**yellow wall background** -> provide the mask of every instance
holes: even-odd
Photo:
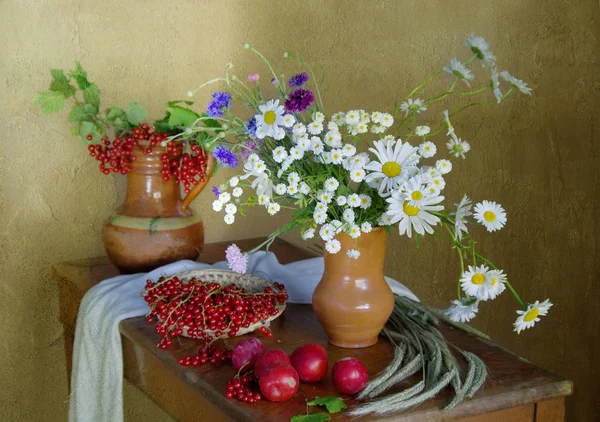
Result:
[[[70,136],[65,112],[49,118],[30,105],[35,93],[49,86],[49,68],[70,68],[78,58],[101,89],[104,106],[122,105],[135,98],[149,110],[152,118],[161,118],[166,100],[178,99],[202,81],[220,75],[226,62],[233,61],[239,75],[266,69],[239,44],[247,40],[288,71],[280,52],[295,51],[327,75],[323,84],[324,100],[330,112],[355,108],[386,109],[454,55],[467,55],[462,38],[472,32],[485,36],[498,56],[499,66],[528,81],[534,89],[534,97],[513,96],[499,106],[466,113],[457,125],[457,131],[472,143],[473,150],[448,177],[447,203],[457,202],[465,191],[475,200],[492,199],[504,204],[509,216],[507,228],[491,236],[480,230],[480,248],[505,269],[521,293],[530,301],[550,297],[556,305],[542,323],[518,336],[511,331],[517,305],[508,293],[481,309],[474,325],[488,332],[498,343],[575,382],[576,395],[568,401],[569,421],[594,421],[600,417],[599,353],[600,291],[597,281],[599,167],[598,148],[600,81],[598,77],[600,18],[597,1],[534,0],[490,1],[255,1],[61,0],[57,1],[7,0],[0,2],[0,33],[4,49],[0,57],[1,208],[0,335],[0,407],[3,421],[65,421],[68,397],[56,285],[49,276],[52,263],[102,255],[101,223],[123,194],[123,180],[100,175],[85,146]],[[427,303],[445,307],[454,294],[458,265],[450,248],[431,237],[417,251],[410,239],[394,236],[388,244],[387,273],[408,285]],[[194,204],[207,221],[207,242],[265,235],[281,221],[257,212],[234,226],[226,226],[210,208],[211,194],[205,194]],[[164,420],[167,416],[130,388],[125,388],[128,420]],[[203,109],[208,92],[197,97]]]

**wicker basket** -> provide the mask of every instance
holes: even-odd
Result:
[[[196,278],[208,283],[216,283],[222,286],[234,284],[239,287],[243,288],[247,291],[253,293],[263,292],[266,287],[270,287],[275,291],[279,291],[273,284],[256,276],[247,274],[239,274],[232,271],[215,269],[209,269],[207,270],[191,270],[175,274],[183,283],[192,278]],[[285,309],[287,303],[276,303],[275,307],[278,311],[277,315],[269,316],[268,319],[252,324],[247,328],[240,327],[236,335],[239,336],[252,332],[262,326],[270,327],[270,322],[279,317]],[[194,338],[188,335],[186,325],[183,328],[183,336]],[[206,330],[209,333],[214,334],[214,331]]]

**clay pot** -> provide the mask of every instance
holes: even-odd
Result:
[[[328,337],[328,341],[333,345],[346,348],[364,348],[377,343],[379,334],[393,311],[394,303],[394,296],[384,277],[384,264],[387,234],[383,228],[376,228],[371,232],[354,239],[342,232],[335,237],[341,242],[341,251],[336,254],[325,253],[325,272],[313,295],[313,308]],[[348,257],[346,253],[347,249],[357,249],[362,253],[357,260]]]
[[[111,261],[123,273],[147,272],[157,267],[183,259],[196,260],[204,244],[204,226],[200,217],[188,208],[192,200],[201,192],[208,182],[212,172],[214,161],[212,154],[208,153],[205,181],[196,184],[185,198],[181,198],[180,188],[173,179],[163,181],[161,155],[167,151],[164,147],[155,146],[150,154],[143,154],[144,144],[133,149],[136,160],[131,162],[131,170],[127,175],[127,189],[124,203],[104,223],[103,236],[106,251]]]

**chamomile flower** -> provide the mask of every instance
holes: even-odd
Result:
[[[304,182],[301,182],[299,185],[299,190],[301,194],[307,195],[309,194],[311,190],[309,186],[309,185]]]
[[[314,121],[308,125],[307,129],[309,133],[313,135],[317,135],[321,133],[323,131],[323,127],[322,122]]]
[[[334,192],[336,191],[339,185],[339,184],[338,180],[332,177],[325,180],[324,185],[324,187],[327,191]]]
[[[298,139],[297,145],[301,150],[306,151],[310,150],[312,146],[312,141],[307,137],[299,140]]]
[[[294,184],[292,184],[287,187],[287,193],[292,196],[298,193],[298,185]]]
[[[304,156],[304,152],[301,148],[297,147],[292,147],[290,150],[290,157],[294,160],[301,160]]]
[[[289,184],[297,184],[300,182],[300,178],[297,172],[290,172],[287,178]]]
[[[422,143],[419,147],[419,154],[424,158],[429,158],[433,157],[436,153],[437,152],[437,148],[435,144],[431,141],[427,141]]]
[[[358,124],[360,120],[360,114],[359,112],[355,110],[351,110],[346,113],[345,118],[345,123],[348,125],[352,126]]]
[[[478,311],[478,303],[475,299],[471,298],[464,298],[461,300],[456,300],[452,301],[452,305],[444,312],[452,321],[464,323],[471,321],[476,315]]]
[[[381,119],[379,123],[383,126],[387,128],[391,127],[393,125],[394,121],[393,116],[387,113],[382,113],[381,115]]]
[[[301,237],[304,240],[312,239],[313,238],[315,234],[315,230],[314,228],[310,228],[303,232]]]
[[[315,206],[315,212],[327,212],[328,206],[329,205],[325,202],[318,202]]]
[[[490,292],[490,299],[494,299],[503,292],[506,288],[505,284],[507,280],[506,276],[502,270],[490,270],[488,276],[489,274],[490,283],[491,287]]]
[[[430,133],[430,127],[425,125],[420,125],[422,126],[417,126],[415,129],[415,134],[422,137],[425,136]]]
[[[232,187],[236,187],[239,183],[240,180],[239,177],[235,176],[229,179],[229,185]]]
[[[233,224],[235,221],[235,215],[233,214],[225,214],[224,219],[225,223],[229,225]]]
[[[286,194],[287,190],[287,186],[285,184],[281,183],[279,184],[277,184],[274,188],[275,193],[279,195],[283,195]]]
[[[471,209],[471,201],[465,194],[460,202],[456,204],[457,210],[455,214],[455,237],[461,241],[463,233],[469,233],[466,225],[467,221],[467,217],[472,216]]]
[[[298,136],[306,133],[306,126],[300,122],[293,125],[292,130],[292,132],[294,136]]]
[[[341,242],[336,239],[332,239],[328,241],[327,241],[325,245],[325,248],[328,253],[332,254],[336,254],[340,251],[341,247]]]
[[[350,208],[346,208],[348,209],[345,209],[342,215],[343,220],[347,222],[348,223],[353,224],[355,220],[355,212]]]
[[[284,111],[284,106],[279,104],[279,100],[270,100],[265,104],[259,105],[260,114],[255,114],[257,129],[261,128],[260,137],[257,130],[257,136],[260,140],[266,136],[272,137],[275,139],[282,139],[285,135],[285,131],[280,126],[284,125],[286,119],[283,117]]]
[[[430,185],[434,187],[439,191],[443,190],[445,188],[446,184],[444,178],[441,176],[436,176],[431,179]]]
[[[343,156],[342,151],[339,149],[334,149],[330,151],[331,162],[334,164],[339,164],[342,162]]]
[[[321,191],[318,195],[318,200],[323,203],[328,204],[332,201],[333,197],[333,195],[331,192],[327,191]]]
[[[361,200],[358,194],[352,194],[348,196],[347,200],[347,204],[352,207],[359,207],[361,204]]]
[[[540,316],[545,316],[553,305],[547,298],[544,302],[537,301],[533,304],[529,304],[527,310],[525,311],[520,310],[516,311],[519,316],[514,324],[514,329],[519,335],[521,331],[533,327],[535,323],[540,321]]]
[[[283,126],[287,128],[291,128],[295,123],[296,122],[295,117],[291,114],[285,114],[283,117]]]
[[[324,149],[322,140],[318,137],[314,136],[315,137],[311,137],[311,148],[313,152],[317,155],[323,153]]]
[[[330,224],[324,224],[321,228],[319,232],[320,237],[325,241],[327,241],[331,239],[335,236],[335,228]]]
[[[258,200],[258,204],[261,205],[265,205],[269,204],[270,200],[270,198],[266,195],[259,195]]]
[[[370,129],[371,132],[375,134],[380,134],[385,132],[386,131],[386,127],[381,125],[372,125]]]
[[[436,205],[444,200],[444,196],[425,196],[420,206],[412,206],[409,202],[405,200],[404,195],[398,191],[394,191],[387,200],[389,204],[385,216],[390,218],[390,225],[399,222],[399,233],[411,237],[413,230],[417,233],[423,235],[426,233],[432,234],[434,231],[433,226],[440,222],[440,218],[430,213],[430,211],[440,211],[444,209],[443,205]]]
[[[381,123],[383,113],[376,111],[371,113],[370,120],[374,123]]]
[[[342,155],[345,157],[352,157],[355,153],[356,155],[356,148],[354,145],[350,144],[345,144],[342,148]]]
[[[339,196],[335,199],[338,206],[342,206],[346,205],[347,201],[347,198],[344,196]]]
[[[373,142],[374,148],[368,149],[376,156],[378,160],[373,160],[365,166],[365,170],[370,171],[365,178],[366,182],[370,183],[378,179],[382,181],[378,188],[379,194],[383,197],[389,196],[390,192],[401,187],[404,182],[418,171],[416,165],[419,159],[412,156],[418,150],[408,143],[404,143],[400,140],[393,142],[380,141]]]
[[[452,74],[462,80],[466,85],[470,87],[470,81],[474,80],[475,78],[470,69],[467,68],[460,60],[456,58],[451,58],[449,66],[444,66],[443,70],[448,73]]]
[[[368,195],[362,194],[359,196],[360,202],[360,203],[359,207],[362,209],[366,209],[370,207],[372,202],[372,200],[370,196]]]
[[[240,186],[236,187],[232,190],[232,196],[236,198],[238,198],[243,194],[243,190]]]
[[[385,214],[383,214],[380,218],[379,222],[378,223],[379,226],[384,226],[391,225],[393,221],[393,217],[389,215]]]
[[[356,167],[362,168],[369,162],[369,158],[368,154],[363,152],[363,153],[356,154],[356,155],[350,158],[349,159],[349,164],[354,168],[358,168]]]
[[[360,256],[361,255],[360,251],[359,251],[355,249],[348,249],[346,253],[349,258],[357,260]]]
[[[222,192],[218,197],[219,201],[223,203],[224,204],[228,203],[231,199],[231,195],[227,192]]]
[[[361,231],[359,226],[357,225],[351,225],[346,231],[349,236],[354,239],[355,239],[361,236]]]
[[[383,139],[384,141],[388,143],[392,143],[396,140],[394,136],[392,135],[386,135]]]
[[[365,178],[366,177],[366,173],[364,169],[362,168],[354,168],[350,173],[350,179],[354,182],[358,183],[362,182]]]
[[[502,206],[496,202],[484,200],[476,205],[474,209],[474,217],[480,224],[484,225],[489,232],[493,232],[501,229],[505,225],[507,220],[506,213]]]
[[[406,182],[403,188],[403,192],[404,198],[410,206],[417,207],[424,203],[429,195],[425,192],[425,187],[422,183],[421,175],[417,175]]]
[[[346,123],[346,118],[345,113],[341,112],[337,112],[332,115],[331,120],[333,122],[337,125],[342,125]]]
[[[318,112],[313,113],[312,117],[313,121],[319,122],[321,123],[325,120],[325,116],[322,112]]]
[[[465,153],[469,152],[471,148],[469,143],[453,135],[449,142],[446,144],[450,154],[457,158],[460,157],[464,159],[465,157]]]
[[[273,160],[278,163],[282,163],[288,156],[288,154],[286,150],[283,146],[279,146],[274,149],[273,148],[272,154]]]
[[[419,113],[427,110],[427,108],[424,104],[424,101],[421,99],[409,99],[406,101],[400,104],[400,110],[405,112],[405,116],[412,112],[417,113]]]
[[[436,161],[436,168],[442,175],[444,174],[448,174],[452,169],[452,164],[449,160],[443,159],[441,159]]]
[[[517,89],[521,92],[527,95],[531,95],[532,90],[525,82],[521,80],[516,78],[506,71],[501,71],[500,76],[512,86]]]
[[[468,270],[464,271],[460,279],[461,287],[466,294],[474,297],[481,301],[486,301],[491,298],[491,281],[489,275],[489,268],[484,265],[479,266],[468,266]]]
[[[267,173],[262,173],[256,177],[254,181],[252,181],[251,186],[255,190],[257,195],[266,195],[272,198],[273,188],[273,184]]]
[[[219,199],[213,201],[212,206],[213,210],[217,212],[221,211],[223,208],[223,201],[222,203]]]
[[[495,97],[497,101],[497,103],[500,103],[502,99],[503,95],[500,89],[500,84],[498,76],[497,68],[493,68],[491,72],[491,76],[493,92]]]
[[[363,233],[370,233],[372,230],[372,226],[369,222],[365,222],[361,224],[360,228]]]
[[[478,59],[483,61],[483,64],[490,66],[494,66],[496,60],[496,56],[492,53],[486,40],[482,37],[471,34],[465,38],[465,44],[475,54]]]
[[[235,204],[231,203],[230,203],[225,206],[225,212],[228,214],[236,214],[237,212],[237,207]]]
[[[338,124],[332,121],[329,121],[327,125],[328,132],[329,131],[339,132],[339,128]]]
[[[316,224],[324,224],[327,218],[327,213],[322,211],[318,211],[320,212],[315,212],[313,215],[313,220],[314,220]]]

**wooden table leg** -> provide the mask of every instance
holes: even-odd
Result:
[[[565,422],[565,397],[555,399],[537,402],[536,405],[536,413],[535,422]]]

